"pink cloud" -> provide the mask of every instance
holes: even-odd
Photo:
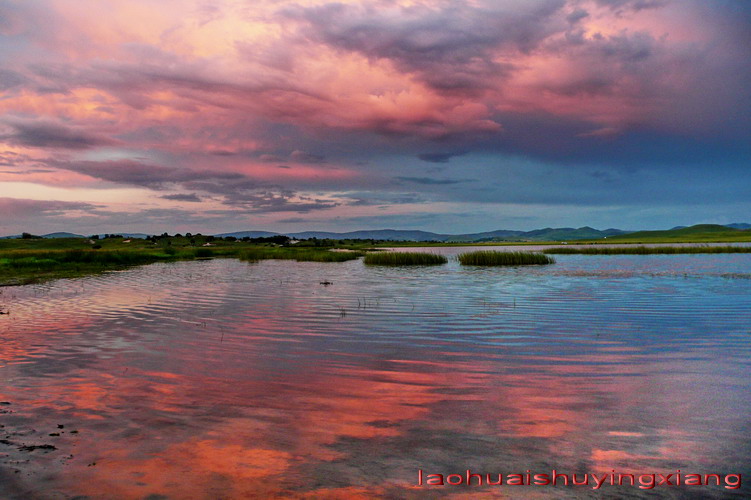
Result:
[[[9,150],[22,149],[36,160],[13,160],[13,169],[2,169],[0,180],[24,180],[61,186],[125,184],[153,192],[171,188],[237,205],[288,209],[297,202],[302,210],[330,210],[348,192],[367,188],[384,189],[394,177],[426,179],[426,170],[408,172],[411,160],[445,152],[468,152],[462,159],[450,154],[445,163],[469,162],[472,150],[513,155],[521,153],[567,162],[572,148],[601,161],[603,141],[617,140],[632,131],[693,137],[734,136],[749,123],[747,26],[729,9],[710,9],[697,0],[536,0],[425,2],[363,0],[343,3],[260,0],[249,5],[227,1],[165,0],[156,4],[142,0],[82,1],[44,0],[0,6],[8,49],[0,58],[0,140]],[[455,178],[473,178],[468,171]],[[391,191],[382,198],[397,199]]]

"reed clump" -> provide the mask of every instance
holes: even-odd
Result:
[[[457,258],[462,265],[483,266],[508,266],[531,265],[543,265],[556,263],[552,257],[539,253],[518,251],[514,252],[488,251],[476,251],[460,254]]]
[[[574,254],[597,255],[638,255],[661,254],[708,254],[731,253],[751,253],[751,246],[735,246],[731,245],[713,246],[706,245],[690,246],[663,246],[649,247],[641,246],[605,247],[584,247],[580,248],[562,247],[549,248],[542,251],[547,254]]]
[[[259,247],[246,250],[239,253],[238,257],[242,260],[253,262],[269,259],[275,259],[318,262],[342,262],[356,259],[364,255],[363,252],[353,251],[341,251],[337,252],[326,249],[304,248],[266,247]]]
[[[430,253],[410,252],[376,252],[366,254],[363,261],[367,265],[403,266],[424,265],[439,265],[446,264],[448,261],[446,257],[442,255]]]
[[[194,254],[195,258],[210,258],[214,256],[215,255],[213,250],[208,248],[199,248],[194,250]]]

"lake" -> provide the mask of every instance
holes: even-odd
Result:
[[[444,266],[401,268],[365,267],[360,260],[338,263],[271,261],[248,263],[230,259],[155,264],[97,276],[0,289],[0,341],[0,498],[17,499],[429,498],[748,498],[749,486],[731,489],[740,473],[751,482],[751,254],[613,256],[558,255],[554,265],[513,268],[461,267],[455,260]],[[534,485],[553,472],[589,479],[588,485]],[[666,486],[657,474],[676,476],[698,474],[711,485]],[[449,484],[466,478],[468,469],[482,481],[503,479],[503,485]],[[467,249],[430,248],[450,256]],[[523,485],[513,486],[512,475],[519,474]],[[597,490],[593,478],[607,476]]]

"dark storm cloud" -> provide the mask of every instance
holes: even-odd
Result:
[[[189,194],[173,194],[160,196],[160,198],[176,201],[194,202],[198,202],[202,201],[201,197],[200,197],[194,193]]]
[[[59,216],[71,211],[94,211],[98,208],[92,204],[81,202],[74,202],[51,200],[43,200],[21,199],[2,197],[0,200],[0,212],[6,217],[17,217],[22,218],[38,216]]]
[[[8,150],[0,151],[0,166],[17,166],[21,167],[28,164],[33,162],[32,158],[27,155]]]
[[[585,9],[577,8],[568,15],[567,14],[566,19],[569,23],[574,24],[585,18],[589,16],[589,14]]]
[[[405,182],[426,185],[448,185],[465,183],[474,181],[474,179],[460,179],[456,180],[452,179],[436,179],[428,177],[411,177],[399,176],[394,179]]]
[[[224,204],[251,212],[258,213],[291,212],[306,213],[333,208],[342,203],[300,195],[290,190],[267,190],[254,192],[240,191],[227,195]]]
[[[427,162],[438,163],[448,163],[451,158],[468,154],[465,152],[454,152],[452,153],[422,153],[417,155],[418,158],[422,160]]]
[[[320,164],[326,162],[326,158],[321,155],[312,154],[304,151],[297,150],[290,153],[290,159],[295,162],[311,164]]]
[[[514,64],[498,62],[494,56],[494,51],[502,47],[528,53],[557,29],[555,16],[565,5],[565,0],[533,0],[523,4],[518,4],[513,8],[480,8],[463,1],[453,2],[450,7],[436,8],[425,6],[400,7],[398,13],[377,7],[334,3],[315,7],[284,10],[285,16],[308,23],[306,34],[310,39],[345,50],[358,52],[370,58],[392,60],[400,70],[417,74],[426,83],[436,89],[446,91],[469,91],[483,89],[492,84],[488,77],[496,78],[510,72]]]
[[[18,171],[8,170],[0,171],[0,173],[18,175],[29,175],[54,172],[54,170],[46,169],[25,169],[23,170],[16,170]]]
[[[620,11],[627,10],[638,11],[648,9],[654,9],[662,7],[668,4],[670,0],[594,0],[599,5],[607,7],[615,11]]]
[[[350,206],[386,206],[406,204],[426,203],[426,199],[422,196],[416,193],[365,191],[362,192],[349,192],[335,195],[334,198],[350,200],[343,204]]]
[[[263,109],[267,103],[293,101],[297,106],[284,106],[266,111],[293,116],[310,112],[302,107],[302,100],[325,101],[326,97],[302,83],[262,74],[251,74],[246,78],[235,80],[223,79],[207,69],[206,61],[195,62],[184,59],[159,47],[140,43],[131,43],[123,47],[137,63],[120,60],[95,60],[85,65],[76,66],[55,62],[28,65],[29,70],[36,79],[37,91],[41,93],[46,88],[46,92],[65,94],[76,88],[85,87],[104,90],[115,96],[128,106],[137,110],[145,110],[155,105],[164,104],[161,99],[153,95],[158,92],[173,91],[176,98],[169,106],[187,112],[198,111],[200,105],[208,105],[223,109]],[[259,100],[266,95],[266,101]]]
[[[146,164],[130,160],[114,160],[101,162],[89,161],[68,162],[56,161],[49,163],[55,167],[72,171],[110,182],[160,189],[166,184],[175,183],[184,183],[203,180],[236,180],[245,178],[242,174],[229,172],[205,170],[194,170],[183,168],[162,166]]]
[[[204,169],[200,170],[147,164],[129,160],[116,160],[100,162],[89,161],[79,162],[52,161],[48,164],[57,168],[68,170],[106,181],[143,187],[154,190],[164,189],[168,186],[179,186],[190,191],[199,191],[219,196],[222,203],[237,209],[252,212],[298,212],[302,213],[331,208],[341,204],[338,202],[303,196],[292,190],[257,181],[240,173]],[[160,196],[166,199],[182,201],[200,201],[199,195],[195,194],[177,194]]]
[[[116,144],[117,142],[101,135],[88,132],[76,127],[71,127],[47,120],[27,120],[7,119],[4,123],[13,129],[13,133],[1,135],[0,139],[12,144],[30,147],[77,150],[88,149],[96,147]]]
[[[0,90],[6,91],[19,86],[27,82],[27,79],[22,75],[16,72],[0,68]]]
[[[651,168],[680,169],[682,165],[697,165],[712,162],[719,170],[751,156],[751,143],[742,139],[749,135],[743,132],[751,129],[739,120],[723,124],[717,131],[717,136],[685,136],[670,134],[654,128],[633,126],[626,130],[610,132],[606,129],[593,129],[592,124],[584,120],[562,117],[546,113],[504,113],[496,117],[505,124],[504,133],[492,138],[479,138],[471,136],[459,136],[453,144],[457,147],[465,147],[479,154],[514,155],[558,164],[565,168],[575,168],[579,165],[609,165],[614,167],[651,164]],[[472,171],[468,166],[457,166],[455,172]]]

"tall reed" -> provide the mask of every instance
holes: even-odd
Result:
[[[476,251],[460,254],[457,258],[462,265],[485,266],[508,266],[531,265],[542,265],[555,263],[554,259],[543,254],[530,252],[516,251],[512,252],[492,251]]]
[[[437,265],[446,264],[448,261],[445,256],[431,253],[409,252],[375,252],[366,254],[363,261],[367,265],[403,266],[420,265]]]
[[[363,252],[351,251],[345,251],[337,252],[326,249],[300,248],[263,247],[249,249],[238,254],[238,257],[242,260],[254,262],[259,260],[276,259],[303,261],[328,262],[341,262],[356,259],[362,256]]]

